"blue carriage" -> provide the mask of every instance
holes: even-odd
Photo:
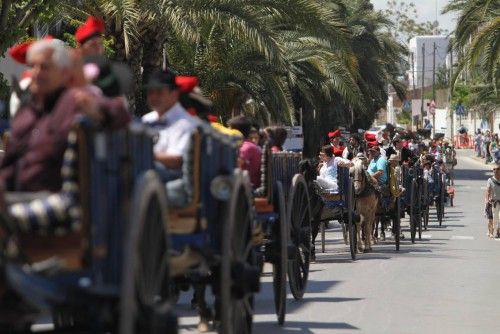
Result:
[[[11,233],[3,246],[2,257],[7,293],[2,296],[2,303],[11,304],[15,314],[2,321],[3,330],[25,330],[43,314],[51,314],[55,330],[77,329],[89,332],[152,333],[177,333],[176,319],[169,310],[168,296],[165,289],[169,279],[168,265],[161,256],[168,249],[169,239],[167,227],[164,223],[166,198],[165,189],[152,169],[152,138],[147,128],[141,125],[132,125],[129,129],[103,133],[82,120],[70,135],[63,165],[63,190],[77,185],[79,214],[69,214],[65,230],[58,226],[45,235],[36,235],[18,232],[5,219],[2,227]],[[37,217],[26,208],[30,222]],[[54,211],[47,210],[45,214],[50,215]]]
[[[318,186],[315,187],[316,194],[323,200],[324,206],[320,216],[314,218],[319,220],[319,225],[321,236],[321,242],[322,252],[325,252],[325,235],[326,223],[332,220],[337,220],[341,223],[344,242],[349,245],[352,260],[356,259],[357,240],[356,229],[356,225],[354,221],[355,213],[354,185],[348,167],[342,167],[338,166],[337,175],[339,188],[338,192],[328,192]]]
[[[254,293],[258,291],[260,286],[260,270],[254,245],[254,213],[250,185],[247,173],[236,168],[238,153],[236,139],[218,132],[208,124],[201,124],[193,135],[191,149],[184,158],[183,177],[179,182],[167,183],[168,197],[167,225],[171,236],[171,247],[169,251],[169,264],[170,276],[178,284],[211,285],[217,301],[216,317],[220,322],[219,333],[251,333],[252,327]],[[182,203],[177,203],[180,196],[188,199]]]

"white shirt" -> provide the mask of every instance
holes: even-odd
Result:
[[[159,121],[165,121],[167,126],[159,131],[159,137],[154,147],[154,153],[166,154],[176,156],[182,156],[188,151],[190,144],[192,134],[201,121],[191,115],[182,107],[180,103],[176,103],[176,104],[160,117],[157,111],[152,111],[141,118],[144,123],[151,123]]]

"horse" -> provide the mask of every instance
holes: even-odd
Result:
[[[350,174],[353,179],[354,189],[355,205],[360,218],[360,222],[356,224],[356,229],[358,244],[358,252],[370,252],[372,249],[372,235],[375,222],[379,199],[376,193],[376,189],[370,181],[369,176],[365,168],[364,161],[358,158],[353,159],[354,166],[350,168]],[[364,241],[364,247],[361,241],[363,241],[361,233],[363,229]]]

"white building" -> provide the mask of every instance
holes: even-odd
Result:
[[[433,68],[434,48],[435,50],[435,67],[436,71],[442,66],[449,66],[450,63],[448,50],[449,44],[449,36],[417,36],[410,39],[409,43],[410,59],[409,57],[410,69],[408,72],[409,84],[409,88],[420,88],[422,84],[422,74],[424,74],[424,86],[427,87],[432,85],[433,73]],[[423,68],[424,62],[425,58],[425,68]]]

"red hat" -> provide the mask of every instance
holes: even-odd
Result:
[[[372,133],[365,132],[365,136],[364,134],[365,140],[370,141],[376,141],[376,135]]]
[[[20,64],[26,64],[27,61],[26,58],[29,47],[36,41],[30,40],[32,41],[26,41],[22,43],[17,44],[11,47],[8,51],[9,55]],[[50,40],[54,39],[52,35],[47,35],[47,36],[42,39],[44,40]]]
[[[217,116],[212,114],[208,114],[207,116],[207,120],[211,123],[216,123],[218,122],[218,118]]]
[[[338,129],[336,130],[328,133],[328,138],[332,139],[333,138],[340,137],[341,134],[340,129]]]
[[[81,44],[93,37],[104,33],[105,29],[105,24],[102,19],[95,17],[91,16],[87,18],[84,24],[78,27],[75,33],[75,38],[77,42]]]
[[[199,81],[198,77],[194,76],[176,76],[175,78],[175,82],[176,84],[179,88],[180,93],[187,93],[191,92],[194,88],[194,87],[198,86],[199,82]]]
[[[21,64],[26,64],[26,57],[28,49],[31,45],[34,42],[30,41],[29,42],[25,42],[17,44],[11,47],[8,52],[12,58],[16,61]]]
[[[375,141],[367,141],[367,145],[369,149],[370,148],[376,146],[378,147],[378,143]]]

